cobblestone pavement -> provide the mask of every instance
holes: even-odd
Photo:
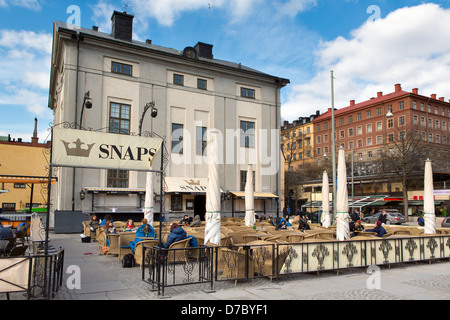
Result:
[[[286,276],[278,280],[271,280],[267,278],[259,278],[247,281],[214,281],[213,291],[209,292],[210,284],[194,284],[165,288],[164,296],[160,296],[157,291],[153,291],[151,285],[142,280],[142,270],[138,267],[124,269],[116,256],[99,256],[97,243],[82,243],[78,234],[50,234],[51,243],[56,248],[62,247],[65,251],[64,260],[64,274],[63,285],[54,300],[173,300],[183,301],[206,300],[220,301],[269,300],[405,300],[450,300],[450,263],[449,259],[431,262],[413,263],[380,268],[378,288],[371,288],[369,282],[371,275],[361,268],[342,270],[338,274],[334,271]],[[70,289],[72,273],[67,272],[69,266],[77,266],[81,272],[80,288]],[[10,299],[24,299],[22,294],[12,294]]]

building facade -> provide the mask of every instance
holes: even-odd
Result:
[[[35,127],[31,142],[26,142],[21,138],[15,140],[8,136],[0,138],[0,152],[2,155],[0,162],[0,187],[1,191],[0,198],[2,213],[29,212],[31,208],[46,207],[47,201],[48,170],[50,143],[39,143],[39,139],[37,136],[37,120],[35,120]]]
[[[165,191],[164,210],[170,218],[186,214],[204,216],[207,170],[207,154],[210,131],[215,128],[219,133],[220,160],[219,171],[223,198],[222,209],[225,214],[236,215],[244,210],[240,192],[246,176],[248,162],[254,164],[255,190],[261,197],[257,210],[277,211],[280,188],[279,155],[280,90],[290,81],[248,68],[240,64],[214,59],[212,45],[200,42],[181,51],[158,46],[148,40],[144,43],[132,39],[133,16],[115,11],[112,17],[112,34],[81,28],[74,29],[64,23],[56,22],[54,28],[51,82],[49,106],[55,113],[55,124],[70,123],[79,128],[121,134],[155,133],[164,139],[164,150],[158,154],[154,163],[161,164],[161,154],[165,153],[163,182]],[[56,193],[55,209],[109,212],[113,211],[142,212],[145,189],[145,176],[142,172],[98,169],[58,168],[59,181]],[[157,116],[144,112],[145,105],[153,104]],[[160,177],[154,176],[154,185],[159,187]],[[84,108],[86,100],[93,106],[89,109]],[[85,195],[83,201],[79,196],[81,190]],[[155,187],[155,193],[159,194],[159,189]]]
[[[420,95],[418,89],[414,89],[410,92],[404,91],[400,84],[395,84],[393,93],[385,94],[378,92],[376,97],[360,103],[351,100],[349,106],[335,110],[335,138],[336,148],[343,147],[346,153],[346,161],[349,186],[349,197],[361,198],[373,196],[385,196],[397,200],[389,204],[402,206],[402,200],[405,196],[403,185],[407,182],[407,197],[416,205],[408,209],[408,214],[417,214],[421,208],[421,193],[423,196],[423,176],[424,160],[429,157],[433,162],[435,189],[448,189],[450,178],[450,163],[446,160],[450,155],[450,103],[443,98],[437,98],[437,95],[426,96]],[[312,121],[314,128],[314,161],[324,167],[331,162],[332,141],[331,136],[331,108],[316,118]],[[418,167],[409,169],[407,181],[402,181],[400,168],[396,175],[391,163],[400,161],[400,157],[393,158],[400,150],[414,149],[417,154],[405,155],[403,159],[410,163],[416,163]],[[304,189],[309,190],[303,195],[310,201],[321,201],[321,176],[304,183]],[[438,199],[442,201],[442,206],[449,206],[448,199]],[[331,177],[331,168],[328,173]]]

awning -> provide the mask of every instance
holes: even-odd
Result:
[[[278,196],[274,194],[270,193],[261,193],[255,192],[254,194],[254,198],[257,199],[273,199],[278,198]],[[230,193],[239,198],[245,198],[245,192],[230,192]]]
[[[165,184],[164,188],[166,193],[179,193],[200,194],[206,194],[206,191],[208,179],[206,178],[201,178],[179,177],[165,177]],[[223,192],[222,188],[220,192]]]
[[[4,175],[0,175],[0,183],[23,183],[40,184],[44,184],[48,183],[48,177],[30,176],[16,176]],[[51,178],[51,182],[52,184],[56,183],[57,179],[55,178]]]
[[[424,205],[424,201],[422,200],[409,200],[408,202],[408,206],[422,206]],[[435,206],[437,206],[441,205],[443,201],[441,200],[435,200],[434,202]],[[403,206],[404,206],[404,203],[402,202],[398,205]]]

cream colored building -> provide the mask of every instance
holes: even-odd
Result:
[[[169,218],[184,215],[204,214],[205,198],[204,181],[207,177],[206,157],[209,133],[213,129],[219,130],[221,163],[219,167],[220,183],[223,193],[222,211],[226,215],[243,215],[243,201],[237,192],[243,191],[242,183],[246,176],[247,163],[254,163],[255,191],[266,200],[257,201],[256,211],[277,212],[280,189],[279,155],[280,91],[290,81],[254,70],[239,64],[214,58],[212,45],[199,42],[193,47],[187,47],[181,51],[152,44],[151,40],[140,42],[132,39],[133,16],[114,11],[112,34],[105,34],[96,29],[74,28],[60,22],[54,23],[52,64],[49,106],[55,113],[55,125],[66,123],[73,127],[88,129],[125,134],[139,134],[139,127],[142,120],[142,131],[154,132],[165,139],[166,160],[164,165],[165,211]],[[59,181],[55,195],[55,209],[105,213],[113,210],[117,212],[140,213],[143,206],[145,186],[145,173],[133,171],[123,172],[115,170],[58,168]],[[143,118],[144,106],[153,102],[158,115],[153,119],[149,110]],[[154,176],[155,193],[159,194],[160,176]],[[161,152],[153,164],[159,169],[161,161]],[[93,104],[91,109],[83,108],[84,100]],[[86,193],[83,201],[79,196],[81,191]]]

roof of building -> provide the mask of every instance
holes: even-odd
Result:
[[[176,49],[159,46],[148,42],[144,42],[136,40],[129,41],[117,39],[111,34],[106,33],[90,29],[79,27],[75,28],[64,22],[56,21],[54,24],[56,31],[65,31],[71,33],[78,33],[81,35],[95,38],[110,42],[112,41],[120,45],[128,46],[132,45],[134,48],[151,51],[150,52],[168,55],[184,59],[191,59],[184,56],[182,51]],[[199,57],[194,60],[198,60],[200,63],[213,64],[228,68],[232,68],[241,71],[275,79],[277,79],[282,86],[286,85],[291,82],[287,79],[286,79],[270,75],[254,69],[244,66],[240,63],[231,62],[214,58],[209,58]]]

